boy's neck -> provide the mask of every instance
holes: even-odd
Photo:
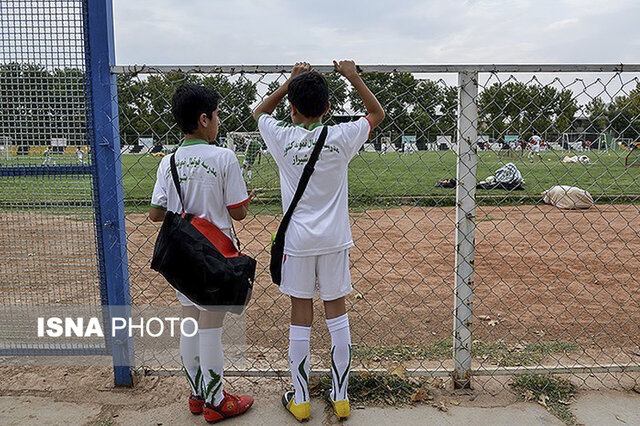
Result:
[[[294,123],[294,124],[302,126],[306,129],[309,129],[316,126],[322,122],[322,116],[318,116],[320,117],[311,117],[313,118],[302,117],[300,121],[298,123]]]
[[[209,143],[209,142],[204,135],[202,135],[196,132],[196,133],[185,134],[184,137],[185,141],[190,140],[203,140]]]

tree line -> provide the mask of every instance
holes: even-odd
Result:
[[[600,97],[594,97],[585,105],[579,105],[572,90],[511,81],[503,84],[495,83],[483,89],[479,95],[479,133],[499,138],[509,133],[526,137],[532,134],[559,134],[576,130],[576,112],[583,111],[587,121],[585,131],[614,133],[618,137],[637,138],[640,133],[640,83],[627,94],[620,94],[607,103]],[[251,116],[251,108],[261,97],[277,88],[280,83],[276,80],[265,83],[266,77],[254,80],[244,75],[166,73],[141,76],[126,74],[117,76],[120,132],[122,144],[137,144],[140,137],[153,137],[155,143],[174,144],[181,139],[180,131],[174,124],[170,109],[171,97],[176,87],[188,81],[216,89],[221,95],[219,115],[222,122],[221,137],[232,131],[256,131],[256,124]],[[0,66],[0,137],[9,136],[20,144],[48,144],[52,138],[67,138],[68,143],[84,143],[86,125],[85,84],[83,71],[75,69],[48,69],[35,65],[13,63]],[[402,134],[416,135],[419,142],[433,142],[439,134],[455,137],[457,114],[457,88],[440,81],[417,79],[410,73],[364,73],[363,78],[385,108],[387,118],[371,137],[390,136],[397,141]],[[330,124],[364,114],[365,109],[356,92],[338,74],[326,74],[330,91],[331,110],[326,122]],[[274,113],[278,119],[288,120],[288,105],[283,101]]]

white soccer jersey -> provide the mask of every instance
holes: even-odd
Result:
[[[530,140],[531,150],[536,153],[540,152],[542,139],[538,136],[534,136],[536,135],[532,136]]]
[[[371,127],[366,117],[356,121],[329,126],[325,144],[307,188],[293,214],[285,239],[284,253],[293,256],[309,256],[322,255],[341,251],[353,246],[348,211],[348,186],[347,171],[349,163],[370,136]],[[321,132],[321,123],[315,123],[308,129],[277,120],[267,114],[262,114],[258,121],[259,130],[271,154],[277,163],[279,170],[283,210],[286,211],[294,195],[305,165]]]
[[[233,151],[223,148],[210,145],[205,140],[186,140],[175,153],[176,165],[181,183],[181,190],[186,212],[206,219],[214,224],[228,236],[232,239],[232,219],[228,210],[248,203],[249,199],[238,161]],[[159,164],[156,181],[151,202],[152,207],[167,209],[174,212],[181,212],[182,208],[173,181],[170,168],[170,155],[164,157]]]

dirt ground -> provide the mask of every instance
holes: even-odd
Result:
[[[638,347],[634,336],[640,335],[640,287],[636,284],[640,273],[640,228],[636,225],[640,207],[632,205],[609,205],[582,211],[562,211],[550,206],[484,207],[478,210],[476,268],[474,291],[475,339],[528,343],[559,340],[574,342],[595,354],[618,348]],[[391,345],[423,345],[447,338],[451,335],[454,273],[455,213],[453,208],[407,208],[352,213],[354,246],[351,252],[352,276],[355,290],[349,301],[354,343],[372,346]],[[256,348],[286,348],[288,301],[269,280],[267,244],[279,221],[274,216],[257,215],[237,228],[246,252],[258,257],[259,272],[247,318],[248,342]],[[147,268],[157,229],[141,215],[132,215],[128,218],[133,301],[139,304],[171,303],[174,294],[166,283]],[[324,349],[328,344],[319,304],[314,326],[314,346]]]
[[[583,350],[582,354],[604,364],[621,354],[633,360],[640,328],[640,227],[638,221],[640,205],[600,205],[586,211],[562,211],[550,206],[481,207],[477,212],[474,300],[474,339],[488,342],[503,341],[510,344],[561,341],[576,342]],[[451,336],[453,309],[455,210],[451,208],[402,208],[374,210],[351,214],[355,245],[351,252],[352,277],[355,290],[348,301],[354,344],[367,346],[428,345]],[[278,223],[275,216],[257,215],[237,226],[245,251],[258,259],[259,271],[247,317],[248,356],[252,367],[258,367],[282,359],[287,343],[288,301],[269,280],[267,244]],[[176,303],[173,291],[164,280],[148,267],[158,227],[141,214],[127,216],[129,260],[132,300],[135,305],[167,305]],[[19,222],[20,245],[41,247],[32,257],[40,260],[31,263],[29,275],[35,277],[54,275],[57,271],[76,267],[72,258],[62,267],[39,253],[50,253],[36,219]],[[93,236],[81,238],[91,228],[90,224],[62,216],[46,218],[46,223],[70,230],[66,237],[75,249],[73,259],[83,259],[83,265],[91,265]],[[314,324],[314,349],[323,350],[329,346],[320,303]],[[51,288],[39,280],[40,289],[69,302],[65,288]],[[18,226],[18,220],[3,214],[2,226]],[[85,271],[73,279],[95,282],[95,277]],[[0,253],[0,265],[17,259]],[[5,294],[6,303],[23,289],[17,288],[13,296]],[[15,238],[19,231],[13,232],[5,233],[5,238]]]

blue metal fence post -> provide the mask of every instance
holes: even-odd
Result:
[[[96,219],[99,255],[101,256],[101,281],[106,299],[102,303],[107,306],[106,324],[105,329],[109,335],[110,347],[113,358],[115,386],[132,386],[131,370],[134,365],[133,340],[129,335],[127,330],[120,330],[112,337],[110,319],[115,316],[130,316],[130,300],[128,266],[126,244],[125,221],[121,166],[116,78],[111,73],[111,67],[115,62],[112,5],[111,0],[85,0],[86,36],[85,49],[88,85],[87,90],[90,114],[90,124],[89,129],[95,178]]]

